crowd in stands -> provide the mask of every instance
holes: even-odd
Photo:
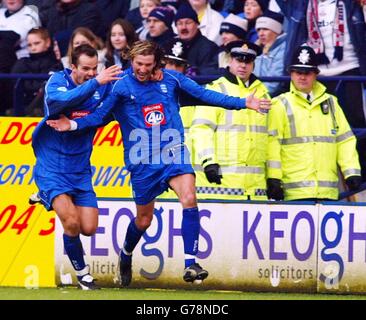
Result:
[[[245,40],[259,45],[263,53],[255,59],[254,73],[257,77],[287,75],[292,53],[299,45],[306,44],[313,48],[320,63],[320,76],[366,75],[366,45],[365,0],[2,0],[0,10],[0,73],[49,73],[70,66],[70,56],[77,45],[88,43],[99,51],[99,70],[117,63],[125,70],[129,65],[128,50],[135,41],[147,39],[156,42],[168,51],[176,40],[180,40],[188,63],[185,73],[192,76],[203,75],[222,75],[228,64],[231,41]],[[357,128],[366,128],[364,92],[361,82],[348,82],[337,86],[338,82],[325,82],[327,89],[330,93],[341,92],[340,103],[351,126]],[[42,100],[44,81],[26,80],[24,84],[24,95],[23,99],[25,115],[40,115],[42,111]],[[0,115],[13,115],[13,81],[0,80]],[[274,97],[288,90],[285,83],[265,82],[270,95]],[[366,169],[366,139],[357,143],[362,167]]]

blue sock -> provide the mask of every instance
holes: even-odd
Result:
[[[134,249],[145,231],[146,230],[139,230],[136,225],[135,223],[135,219],[133,219],[128,226],[126,235],[125,240],[122,251],[121,252],[121,256],[124,260],[125,261],[131,260],[131,256]],[[127,255],[126,252],[130,254],[131,255]]]
[[[184,244],[185,262],[185,269],[194,263],[195,263],[195,257],[198,251],[198,242],[200,227],[199,215],[198,208],[194,207],[195,208],[189,208],[183,209],[183,214],[181,231],[183,239]]]
[[[65,234],[63,234],[64,247],[67,254],[72,264],[74,269],[77,271],[79,271],[85,268],[85,263],[83,253],[82,243],[81,243],[79,235],[74,237],[69,236]]]

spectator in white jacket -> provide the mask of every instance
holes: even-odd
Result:
[[[0,9],[0,32],[13,32],[19,35],[18,45],[19,49],[16,50],[16,55],[18,59],[29,56],[29,53],[27,49],[27,35],[29,31],[33,28],[39,27],[41,25],[39,17],[37,8],[34,6],[25,6],[25,0],[2,0],[5,7]]]
[[[32,28],[36,28],[40,26],[40,21],[37,9],[33,6],[25,6],[25,0],[2,0],[4,7],[0,8],[0,73],[10,73],[13,66],[16,61],[24,57],[28,57],[29,53],[27,47],[27,34]],[[12,98],[13,86],[12,81],[4,79],[6,80],[0,80],[0,116],[6,114],[13,107]]]
[[[207,0],[188,0],[192,7],[196,12],[200,23],[199,28],[202,34],[210,40],[214,42],[219,46],[223,43],[220,36],[220,28],[221,22],[225,19],[220,13],[213,9],[211,7]]]

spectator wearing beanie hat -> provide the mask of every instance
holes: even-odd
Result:
[[[165,43],[176,36],[172,29],[172,24],[174,16],[173,10],[167,7],[157,7],[151,11],[147,19],[147,21],[149,32],[147,35],[147,39],[157,43],[161,46],[165,46]]]
[[[250,42],[254,43],[257,41],[258,37],[255,27],[256,21],[257,18],[262,15],[268,9],[269,1],[270,0],[244,0],[243,13],[244,13],[243,17],[245,17],[248,21],[248,31],[246,40],[250,41]]]
[[[283,33],[282,34],[284,17],[282,14],[267,10],[263,15],[257,18],[256,24],[256,28],[259,38],[258,43],[263,47],[263,53],[256,61],[254,72],[258,77],[265,76],[280,76],[285,74],[284,65],[284,57],[286,46],[286,41],[287,35]],[[279,82],[265,82],[265,84],[269,90],[271,96],[276,96],[286,89]]]
[[[225,18],[217,11],[212,8],[208,0],[188,0],[188,1],[197,14],[200,24],[199,28],[202,34],[210,40],[214,42],[218,45],[221,45],[221,38],[219,32],[221,23]]]
[[[220,31],[221,36],[223,45],[222,44],[221,51],[218,58],[219,60],[219,68],[226,68],[229,64],[230,60],[230,56],[224,49],[225,46],[232,41],[245,40],[247,32],[248,24],[247,20],[233,14],[229,14],[224,20],[221,24]]]
[[[241,18],[238,16],[231,14],[229,14],[224,20],[221,24],[220,29],[220,33],[222,41],[222,44],[225,45],[230,41],[243,40],[246,38],[246,34],[248,29],[248,21],[245,19]]]
[[[201,34],[199,27],[199,23],[197,15],[189,3],[183,3],[179,8],[174,19],[175,21],[179,39],[184,42],[187,47],[187,60],[193,71],[196,70],[196,74],[217,74],[218,68],[218,51],[219,49],[217,45]]]
[[[262,28],[264,29],[268,29],[272,31],[278,35],[282,33],[283,29],[283,25],[284,17],[282,14],[275,12],[267,10],[263,15],[257,18],[255,27],[258,34],[258,30]]]
[[[173,10],[168,7],[159,6],[154,9],[149,13],[148,18],[150,17],[154,17],[163,22],[168,28],[172,25],[174,17],[174,13]]]
[[[179,8],[174,18],[174,20],[177,24],[178,19],[191,19],[198,24],[199,24],[199,22],[197,14],[194,10],[189,3],[183,3]]]

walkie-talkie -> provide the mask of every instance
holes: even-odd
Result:
[[[322,102],[320,106],[321,108],[322,113],[325,115],[329,113],[329,107],[330,109],[329,104],[327,99],[326,101]]]

